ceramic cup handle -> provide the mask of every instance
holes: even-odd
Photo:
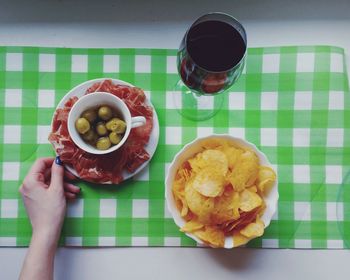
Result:
[[[138,117],[132,117],[131,120],[131,128],[133,128],[141,126],[145,124],[146,122],[146,121],[145,117],[141,116],[136,116]]]

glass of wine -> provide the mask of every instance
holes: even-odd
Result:
[[[177,55],[177,67],[181,79],[176,83],[174,91],[174,99],[176,107],[181,115],[189,119],[197,121],[204,120],[211,118],[221,109],[223,101],[223,97],[222,93],[226,92],[238,79],[243,71],[247,50],[247,40],[246,33],[242,25],[234,18],[228,14],[220,13],[209,13],[198,18],[190,27],[184,36],[180,45]]]

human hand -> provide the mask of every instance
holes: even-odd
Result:
[[[65,172],[65,171],[58,157],[54,163],[54,158],[41,158],[35,162],[25,178],[20,189],[26,209],[32,225],[33,231],[33,236],[37,235],[52,243],[57,243],[60,235],[66,209],[66,199],[74,199],[80,191],[80,188],[70,183],[64,181],[64,177],[71,179],[75,178],[72,174]]]

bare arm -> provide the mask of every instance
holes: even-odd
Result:
[[[50,237],[39,235],[41,234],[33,234],[31,241],[30,246],[27,253],[20,276],[20,279],[31,279],[46,280],[53,279],[54,258],[57,245],[57,242],[53,241]]]
[[[26,177],[20,189],[27,212],[32,224],[33,232],[31,242],[22,269],[19,280],[48,280],[53,279],[54,262],[54,258],[64,218],[66,207],[66,198],[73,199],[80,190],[79,188],[69,183],[64,182],[64,169],[60,164],[60,160],[56,160],[55,164],[52,159],[47,158],[37,160]]]

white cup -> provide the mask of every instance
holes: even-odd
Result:
[[[131,113],[125,103],[119,98],[109,93],[103,92],[95,92],[90,94],[85,95],[78,100],[73,106],[68,116],[68,129],[70,136],[75,144],[80,148],[85,151],[89,153],[96,154],[106,154],[114,151],[120,148],[124,144],[128,137],[132,128],[138,127],[144,125],[146,121],[145,117],[141,116],[131,117]],[[75,122],[81,115],[84,111],[91,108],[95,108],[103,105],[107,105],[115,112],[125,121],[126,125],[126,130],[122,139],[117,145],[112,146],[106,150],[99,150],[91,145],[85,142],[77,131],[75,127]]]

